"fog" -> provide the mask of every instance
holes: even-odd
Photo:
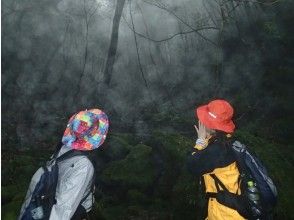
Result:
[[[101,108],[110,116],[112,129],[133,129],[140,137],[150,131],[152,123],[146,115],[167,114],[174,114],[194,124],[194,107],[214,98],[224,98],[234,103],[252,106],[256,101],[253,94],[258,90],[264,71],[264,65],[261,59],[262,55],[258,41],[254,39],[254,24],[267,18],[264,7],[268,7],[254,1],[166,0],[157,1],[147,0],[125,1],[119,25],[118,42],[110,83],[104,83],[104,73],[109,47],[116,1],[72,0],[2,0],[2,122],[4,129],[3,137],[14,139],[20,147],[28,147],[43,140],[51,139],[58,140],[61,136],[67,121],[71,114],[87,108]],[[244,104],[242,97],[247,97]],[[236,113],[238,118],[242,113]]]

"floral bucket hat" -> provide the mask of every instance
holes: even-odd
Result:
[[[108,118],[106,114],[102,110],[98,109],[92,109],[90,110],[81,111],[71,117],[68,123],[62,139],[62,143],[66,146],[73,149],[86,151],[96,149],[100,147],[103,143],[105,141],[108,130],[109,124]]]

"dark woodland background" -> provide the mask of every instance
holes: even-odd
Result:
[[[251,147],[266,165],[278,188],[279,200],[273,219],[294,219],[293,136],[293,97],[294,1],[289,0],[105,0],[2,0],[2,25],[2,79],[1,83],[2,95],[2,183],[1,187],[2,220],[16,219],[32,174],[50,155],[61,138],[68,119],[73,113],[86,108],[99,108],[104,110],[110,118],[110,132],[104,147],[97,157],[97,190],[93,219],[200,219],[203,198],[199,196],[198,181],[187,172],[185,165],[186,155],[196,138],[193,126],[196,122],[193,111],[195,107],[216,98],[224,98],[231,102],[235,109],[235,121],[238,129],[235,137]]]

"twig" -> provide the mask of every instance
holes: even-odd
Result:
[[[144,81],[146,87],[148,88],[148,86],[146,78],[145,78],[141,63],[138,47],[137,37],[136,36],[135,32],[135,28],[133,20],[133,18],[131,10],[131,0],[130,0],[129,7],[131,20],[132,24],[132,29],[134,30],[133,34],[134,32],[134,37],[136,49],[137,57],[140,70],[142,77]]]
[[[208,1],[204,0],[203,3],[203,5],[206,11],[210,17],[211,20],[216,27],[217,25],[217,24],[215,20],[214,21],[213,17],[209,11],[206,5],[206,2]]]
[[[245,1],[253,3],[256,3],[264,5],[272,5],[277,3],[281,1],[282,0],[276,0],[272,2],[263,2],[256,0],[243,0]]]
[[[144,0],[141,0],[147,4],[155,6],[161,9],[166,11],[175,17],[179,20],[185,25],[195,32],[196,33],[201,37],[215,46],[217,46],[217,44],[199,32],[200,30],[204,30],[202,29],[198,29],[193,27],[185,21],[175,13],[167,8],[159,4],[158,4]],[[211,27],[208,29],[219,29],[216,27]]]
[[[155,61],[151,52],[150,45],[151,42],[149,40],[149,48],[148,46],[149,54],[152,63],[155,67],[156,69],[155,71],[157,75],[157,76],[161,82],[163,84],[162,82],[163,82],[161,75],[159,74],[157,69],[157,65]],[[145,28],[146,33],[147,37],[149,37],[149,33],[148,29],[147,24],[144,17],[142,8],[140,6],[138,3],[136,3],[140,11]],[[173,108],[176,109],[176,108],[173,101],[172,97],[169,92],[167,88],[163,85],[163,88],[167,95],[167,96],[169,99]]]
[[[184,31],[176,33],[166,38],[162,39],[155,39],[138,32],[132,28],[130,24],[129,24],[124,16],[123,17],[123,18],[129,28],[137,35],[145,39],[149,40],[153,42],[158,43],[164,42],[172,39],[177,36],[182,35],[194,33],[197,32],[194,30]],[[197,31],[211,29],[217,29],[214,27],[200,27],[202,28],[198,28]],[[216,45],[215,42],[214,45]]]

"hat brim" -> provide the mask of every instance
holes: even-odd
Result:
[[[217,120],[210,115],[208,109],[208,105],[204,105],[199,107],[198,107],[195,112],[195,116],[207,127],[211,129],[213,129],[223,131],[227,133],[233,133],[235,128],[235,125],[232,120],[226,122],[220,121]]]

